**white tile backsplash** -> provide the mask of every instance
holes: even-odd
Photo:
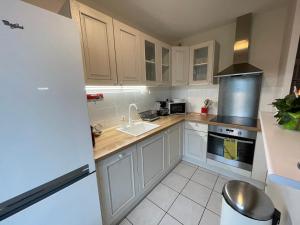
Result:
[[[154,108],[155,101],[160,100],[170,99],[171,93],[170,88],[166,87],[159,87],[155,88],[147,88],[144,90],[118,90],[108,91],[110,90],[102,90],[100,89],[93,92],[104,93],[104,99],[100,101],[88,103],[88,108],[90,120],[92,125],[99,123],[105,128],[106,128],[118,125],[122,123],[122,116],[125,116],[127,122],[128,118],[128,108],[129,104],[133,103],[137,104],[139,113],[140,112]],[[136,116],[132,118],[138,118],[136,114]]]

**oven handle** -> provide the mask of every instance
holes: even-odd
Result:
[[[236,138],[237,142],[248,144],[254,144],[254,142],[250,141],[246,141],[237,139]],[[209,132],[209,136],[210,136],[221,139],[225,140],[227,138],[225,137],[219,136],[214,134],[210,134]]]

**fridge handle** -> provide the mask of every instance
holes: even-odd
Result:
[[[80,180],[91,174],[89,170],[89,165],[87,164],[64,175],[42,185],[24,193],[10,199],[4,202],[0,203],[0,221],[1,221],[38,202],[48,197]]]

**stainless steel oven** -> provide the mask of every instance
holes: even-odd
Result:
[[[257,132],[240,129],[209,125],[208,133],[207,158],[232,166],[246,170],[251,171],[252,169],[253,160],[255,148],[255,144]],[[232,139],[236,140],[237,145],[237,156],[235,160],[229,159],[225,157],[224,142],[227,139]]]

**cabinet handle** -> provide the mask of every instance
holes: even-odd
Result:
[[[124,154],[119,154],[118,156],[120,159],[124,157]]]

